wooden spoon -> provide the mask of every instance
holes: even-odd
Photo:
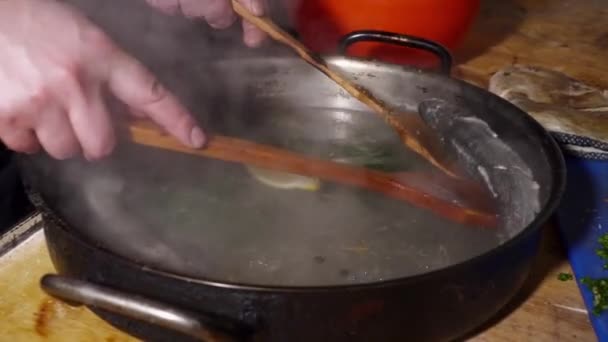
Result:
[[[236,0],[231,0],[235,12],[277,41],[290,47],[303,59],[341,86],[344,90],[379,114],[385,121],[395,129],[404,144],[451,177],[458,177],[451,167],[445,164],[446,159],[442,155],[442,149],[438,137],[415,115],[399,115],[387,107],[385,103],[374,96],[370,91],[363,87],[352,83],[349,79],[338,72],[330,69],[325,61],[317,54],[311,51],[300,42],[279,27],[270,19],[266,17],[258,17],[253,14]]]
[[[382,193],[387,196],[407,202],[417,207],[429,210],[442,217],[461,224],[489,227],[497,227],[497,217],[495,213],[487,208],[471,208],[459,205],[419,189],[414,185],[416,181],[408,182],[408,177],[406,173],[400,173],[398,177],[382,172],[349,165],[316,159],[273,147],[235,138],[217,135],[210,137],[207,146],[202,149],[189,148],[167,134],[150,122],[139,121],[129,124],[130,139],[138,144],[220,160],[239,163],[261,168],[313,177],[324,180],[362,188],[373,191]],[[420,174],[415,174],[410,178],[415,179],[425,176]],[[481,203],[493,203],[485,200]],[[479,192],[472,192],[478,196]]]

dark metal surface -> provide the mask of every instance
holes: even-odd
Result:
[[[511,104],[476,87],[438,75],[405,70],[382,64],[372,64],[340,57],[329,59],[333,66],[348,70],[367,86],[384,85],[386,98],[400,108],[414,110],[423,99],[437,97],[467,108],[476,113],[519,155],[534,174],[540,190],[540,210],[525,228],[515,228],[505,242],[489,251],[466,261],[424,274],[392,280],[359,285],[303,287],[274,287],[212,281],[180,275],[160,269],[149,268],[145,262],[117,255],[86,235],[82,228],[64,220],[54,209],[57,203],[45,203],[47,197],[35,172],[24,160],[23,169],[31,198],[44,217],[46,238],[52,259],[60,274],[83,280],[109,290],[136,294],[156,303],[161,303],[197,314],[211,322],[229,320],[255,329],[254,339],[262,341],[446,341],[458,338],[491,317],[516,293],[526,278],[532,261],[538,250],[541,226],[553,212],[563,191],[565,170],[561,153],[553,140],[540,125]],[[291,59],[274,59],[225,62],[225,71],[260,78],[261,95],[315,106],[360,109],[360,104],[341,95],[335,86],[315,79],[316,74],[304,73]],[[116,326],[146,340],[190,340],[186,336],[110,313],[102,309],[95,309],[103,317]],[[308,92],[265,82],[274,79],[277,73],[285,83],[301,81]],[[229,89],[236,78],[223,83]],[[445,139],[457,139],[462,135],[454,134]],[[235,92],[244,91],[236,85]]]

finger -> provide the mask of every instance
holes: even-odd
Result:
[[[68,111],[68,116],[74,133],[81,146],[82,152],[87,160],[97,160],[108,156],[113,150],[116,144],[114,131],[107,108],[103,99],[100,85],[95,85],[85,89],[76,86],[71,90],[72,95],[69,101]]]
[[[193,117],[174,95],[169,92],[156,78],[153,74],[140,63],[127,55],[122,54],[116,58],[107,83],[114,95],[135,110],[143,112],[151,119],[161,126],[169,133],[186,145],[196,148],[202,147],[205,142],[205,137],[201,128],[197,126]]]
[[[40,121],[37,125],[35,131],[36,136],[40,144],[49,155],[56,159],[62,160],[71,158],[79,154],[81,150],[79,142],[76,137],[67,114],[64,109],[57,107],[51,107],[42,112]]]
[[[22,108],[19,112],[15,114],[11,113],[10,114],[0,111],[0,130],[4,131],[13,130],[21,130],[28,129],[35,125],[37,115],[30,111],[28,114],[20,114],[26,112],[28,108]]]
[[[21,89],[23,88],[15,85],[14,89],[4,89],[2,100],[0,103],[0,127],[20,129],[29,129],[34,126],[38,119],[38,114],[49,104],[50,92],[40,89]]]
[[[264,41],[266,40],[267,36],[264,32],[260,30],[251,23],[244,20],[242,24],[243,28],[243,40],[246,45],[253,48],[261,46]]]
[[[218,29],[225,29],[232,25],[236,19],[236,15],[233,10],[229,0],[181,0],[180,3],[182,13],[189,18],[204,18],[211,27]]]
[[[142,119],[147,117],[146,113],[136,108],[131,107],[127,105],[112,94],[105,91],[103,97],[105,100],[106,107],[112,116],[112,118],[122,118],[132,116],[136,118],[142,118]],[[105,87],[104,90],[108,90]]]
[[[258,16],[263,16],[266,12],[266,4],[264,0],[236,0],[248,9],[253,15]]]
[[[180,4],[179,0],[146,0],[147,3],[151,6],[164,13],[168,15],[173,15],[179,13],[180,9]]]
[[[34,154],[40,150],[40,145],[33,131],[28,129],[18,129],[20,130],[11,129],[9,130],[8,129],[0,131],[0,137],[3,143],[10,149],[16,152],[24,153],[29,154]]]
[[[137,118],[143,118],[147,117],[146,113],[141,110],[134,108],[130,107],[129,109],[129,113],[133,116]]]
[[[261,45],[266,38],[266,34],[251,23],[244,19],[242,23],[243,31],[243,40],[246,45],[250,47],[257,47]],[[239,2],[245,6],[250,11],[257,16],[263,16],[266,12],[266,6],[265,1],[261,0],[239,0]]]

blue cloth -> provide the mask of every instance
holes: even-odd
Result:
[[[559,230],[570,262],[589,313],[589,317],[599,341],[608,341],[608,311],[598,316],[592,314],[593,306],[593,296],[588,288],[580,283],[580,279],[584,277],[599,278],[608,278],[608,271],[603,266],[605,262],[596,254],[596,250],[600,247],[598,241],[600,237],[608,232],[608,161],[586,159],[566,155],[567,173],[568,171],[566,191],[556,214]]]

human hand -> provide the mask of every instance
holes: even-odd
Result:
[[[181,14],[189,18],[202,18],[212,27],[216,29],[224,29],[230,27],[236,20],[237,16],[233,10],[230,0],[145,0],[152,6],[167,14]],[[243,39],[245,44],[251,47],[259,46],[264,40],[266,36],[263,32],[247,21],[243,21]],[[266,0],[238,0],[255,15],[260,16],[265,14],[266,10]]]
[[[184,144],[197,148],[204,144],[204,136],[191,114],[178,101],[142,64],[124,52],[104,33],[74,8],[54,0],[10,0],[0,2],[0,90],[0,139],[11,149],[19,152],[34,153],[42,147],[51,156],[58,159],[66,159],[82,153],[89,160],[99,159],[111,153],[116,142],[114,129],[104,96],[106,91],[128,106],[134,115],[151,119]]]

